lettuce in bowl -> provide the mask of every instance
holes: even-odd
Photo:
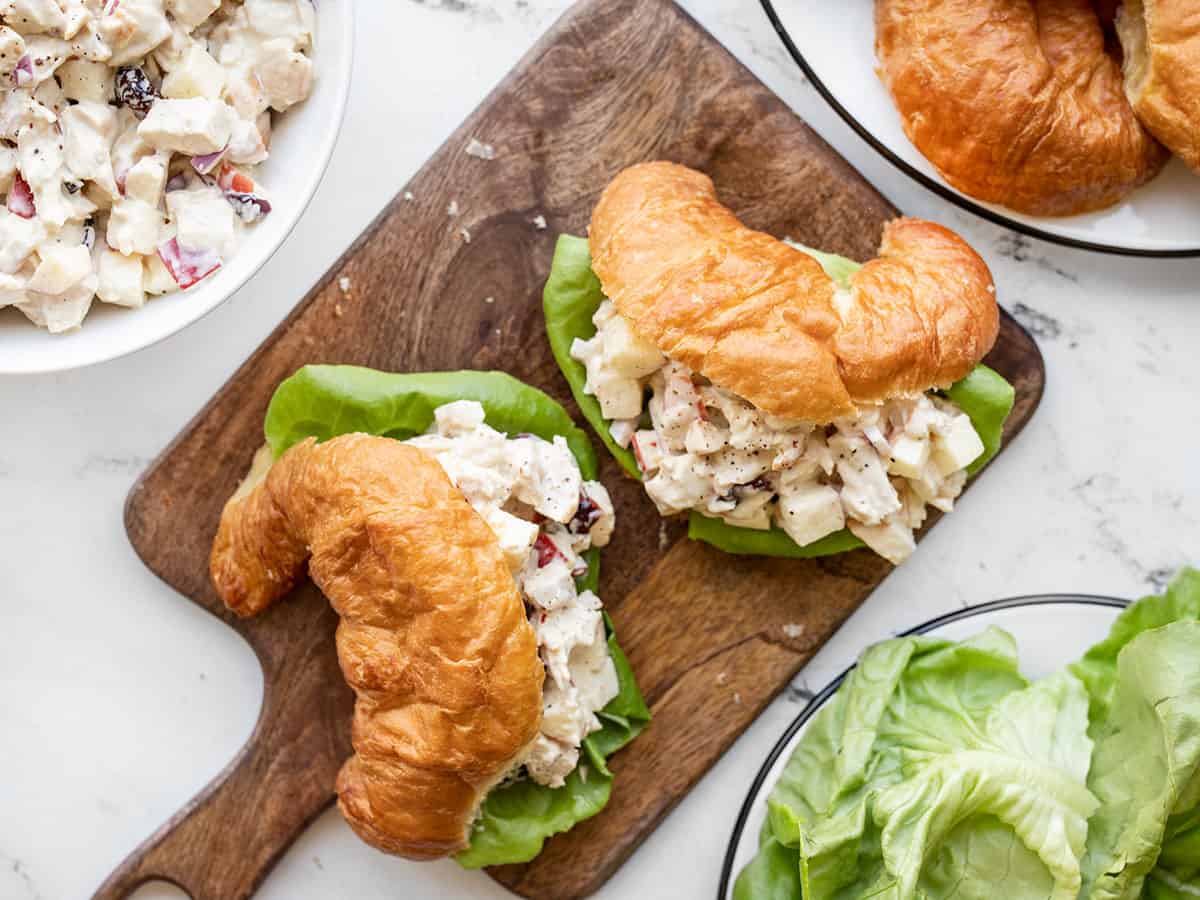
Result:
[[[1085,868],[1085,900],[1183,900],[1200,897],[1200,571],[1185,568],[1163,595],[1144,598],[1120,615],[1106,640],[1092,648],[1071,670],[1087,684],[1092,701],[1091,718],[1096,747],[1089,784],[1102,805],[1091,823]]]
[[[921,635],[898,638],[868,648],[833,697],[812,717],[771,794],[757,854],[736,878],[734,900],[858,900],[865,897],[910,900],[1184,900],[1200,896],[1200,571],[1186,568],[1163,595],[1144,598],[1121,613],[1107,638],[1066,669],[1030,685],[1019,672],[1014,639],[996,628],[959,643]]]
[[[901,900],[1000,897],[1076,900],[1082,880],[1081,863],[1089,818],[1098,804],[1085,784],[1092,744],[1087,734],[1087,696],[1080,681],[1066,674],[1031,685],[1018,672],[1015,641],[1004,631],[990,629],[962,643],[921,636],[897,638],[869,648],[833,699],[814,717],[768,800],[769,813],[756,858],[738,875],[735,900],[811,897],[823,900],[857,900],[866,896]]]
[[[387,373],[353,366],[308,365],[281,383],[272,397],[264,423],[265,438],[276,456],[307,437],[325,440],[344,433],[363,432],[403,440],[425,432],[432,423],[436,407],[457,400],[476,400],[484,407],[487,423],[503,433],[531,433],[547,440],[563,435],[585,479],[596,479],[598,465],[589,440],[559,404],[542,392],[500,372]],[[618,674],[619,692],[599,714],[603,727],[584,739],[582,761],[562,788],[553,789],[527,780],[511,782],[492,791],[485,800],[468,848],[455,858],[466,868],[526,862],[539,854],[546,839],[598,813],[607,804],[614,782],[605,760],[636,737],[651,718],[627,659],[618,644],[611,621],[606,617],[609,650]],[[588,572],[579,582],[580,589],[596,590],[599,580],[599,550],[588,551]]]
[[[543,294],[543,308],[547,333],[554,356],[585,419],[628,474],[640,480],[642,476],[633,453],[615,443],[595,397],[585,392],[586,373],[584,365],[569,355],[574,339],[590,339],[597,331],[591,319],[605,298],[599,281],[592,270],[587,239],[560,234]],[[736,527],[693,511],[689,517],[689,536],[732,554],[805,558],[832,555],[864,546],[847,528],[807,545],[799,546],[779,527],[764,531]],[[968,474],[975,474],[999,452],[1004,424],[1012,408],[1015,395],[1013,387],[995,371],[981,364],[945,391],[945,395],[969,416],[984,445],[985,453],[968,467]],[[832,279],[842,284],[862,265],[846,258],[794,245],[818,260]]]

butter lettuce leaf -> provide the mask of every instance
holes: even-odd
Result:
[[[585,392],[586,368],[569,354],[574,339],[589,340],[596,332],[592,317],[605,298],[599,281],[591,268],[587,238],[560,234],[543,296],[543,312],[552,352],[585,419],[630,477],[643,478],[634,453],[615,444],[596,398]],[[763,531],[736,527],[693,511],[689,517],[689,538],[708,543],[731,554],[801,558],[828,556],[865,546],[846,528],[801,548],[779,527]],[[1015,389],[997,373],[981,364],[944,393],[970,417],[985,447],[985,453],[968,467],[968,474],[976,474],[999,452],[1003,426],[1013,406]],[[792,244],[817,259],[832,278],[844,287],[861,264],[847,258]]]
[[[1072,672],[1083,681],[1091,697],[1090,715],[1094,725],[1104,720],[1116,689],[1119,653],[1134,639],[1145,632],[1179,621],[1200,621],[1200,570],[1185,566],[1162,594],[1144,597],[1131,605],[1118,617],[1106,639],[1093,647],[1077,662],[1070,667]]]
[[[433,422],[435,408],[459,399],[477,400],[485,409],[488,425],[508,434],[529,433],[550,441],[557,434],[565,438],[586,479],[596,479],[598,470],[596,457],[586,433],[577,427],[563,408],[548,395],[502,372],[463,371],[420,373],[392,373],[348,365],[306,365],[278,386],[269,404],[264,425],[266,439],[277,457],[292,445],[310,436],[322,441],[341,434],[360,432],[404,440],[425,432]]]
[[[530,433],[548,440],[559,434],[565,438],[585,479],[596,479],[599,469],[590,441],[558,403],[544,393],[504,373],[469,371],[426,373],[389,373],[354,366],[308,365],[281,383],[270,401],[264,425],[265,438],[277,457],[308,436],[322,441],[344,433],[364,432],[403,440],[425,432],[433,422],[436,407],[458,400],[476,400],[484,407],[487,424],[508,434]],[[628,662],[606,617],[609,651],[617,671],[620,692],[599,714],[603,728],[584,739],[583,760],[560,789],[551,789],[528,780],[515,781],[493,790],[484,802],[468,848],[456,858],[466,868],[525,862],[538,855],[546,839],[599,812],[609,800],[613,779],[605,760],[636,737],[651,718]],[[596,589],[599,579],[599,550],[588,551],[589,572],[579,582],[580,589]]]
[[[988,900],[999,896],[1035,900],[1077,900],[1088,818],[1097,806],[1085,783],[1092,746],[1087,734],[1087,696],[1080,681],[1065,672],[1030,686],[1018,671],[1015,644],[1007,633],[992,628],[962,643],[915,635],[869,647],[836,695],[812,719],[768,801],[768,820],[756,858],[737,878],[735,900],[780,896],[851,900],[868,897],[892,900]]]
[[[1118,654],[1115,684],[1110,694],[1089,783],[1102,805],[1093,820],[1085,862],[1085,900],[1133,900],[1140,897],[1200,897],[1200,764],[1200,621],[1183,620],[1145,631],[1130,640]]]

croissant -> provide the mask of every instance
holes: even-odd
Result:
[[[1115,23],[1125,55],[1125,90],[1138,117],[1153,134],[1193,169],[1200,171],[1200,10],[1192,0],[1125,0]]]
[[[668,356],[772,415],[788,420],[823,423],[854,413],[857,406],[946,386],[966,376],[992,347],[998,332],[998,311],[990,272],[980,257],[954,233],[927,221],[899,218],[885,227],[879,256],[852,275],[849,290],[839,288],[814,258],[771,236],[749,229],[718,201],[712,181],[701,173],[673,163],[655,162],[627,168],[608,185],[594,211],[589,236],[593,267],[606,295],[637,332]]]
[[[350,433],[318,445],[311,438],[291,448],[272,466],[270,450],[262,450],[249,476],[224,509],[211,557],[211,575],[221,598],[236,614],[249,617],[267,608],[308,572],[338,613],[337,648],[342,672],[356,695],[352,737],[355,754],[344,765],[337,780],[338,803],[344,817],[363,840],[384,851],[418,859],[440,857],[466,848],[469,829],[484,796],[510,771],[539,731],[544,671],[522,601],[494,535],[433,458],[419,449],[385,438]]]
[[[1062,216],[1103,208],[1116,202],[1159,172],[1170,156],[1138,120],[1124,92],[1120,64],[1106,52],[1103,28],[1090,0],[876,0],[876,46],[880,75],[894,98],[907,136],[955,188],[969,195],[1028,214]]]

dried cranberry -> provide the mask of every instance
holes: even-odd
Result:
[[[229,191],[224,195],[234,209],[239,218],[247,224],[252,223],[271,212],[272,208],[270,203],[265,199],[255,194]]]
[[[129,107],[138,117],[143,117],[148,113],[160,94],[142,68],[135,66],[123,66],[118,68],[115,80],[116,98],[119,105]]]
[[[562,557],[562,554],[552,540],[544,533],[539,533],[534,545],[536,551],[538,556],[538,567],[541,568],[547,566],[557,557]]]
[[[602,516],[603,512],[599,505],[586,494],[581,493],[576,513],[568,525],[568,530],[575,535],[587,534]]]

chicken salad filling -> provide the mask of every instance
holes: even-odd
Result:
[[[907,559],[915,547],[914,531],[925,521],[928,506],[948,512],[966,483],[966,469],[985,449],[968,416],[950,401],[932,391],[861,408],[856,415],[820,425],[781,421],[663,355],[654,344],[640,337],[607,299],[592,318],[597,330],[593,338],[573,341],[570,354],[587,368],[586,392],[596,397],[615,443],[633,450],[648,494],[664,516],[693,510],[737,527],[760,530],[780,528],[800,547],[846,528],[871,549],[895,564]]]
[[[95,299],[121,307],[140,307],[150,297],[186,289],[215,272],[235,253],[244,229],[271,211],[271,203],[252,173],[269,155],[273,118],[306,98],[311,91],[314,14],[311,0],[0,0],[0,235],[0,307],[15,306],[35,324],[57,334],[79,327]]]
[[[495,534],[521,594],[546,672],[541,729],[521,762],[531,780],[549,787],[560,787],[578,764],[583,740],[602,725],[597,715],[619,692],[617,672],[609,652],[601,602],[592,590],[578,591],[575,580],[588,572],[587,550],[607,545],[616,522],[611,501],[602,483],[583,480],[578,463],[561,436],[550,442],[529,434],[509,437],[485,424],[485,410],[477,401],[458,401],[439,406],[429,432],[405,441],[432,455]]]

